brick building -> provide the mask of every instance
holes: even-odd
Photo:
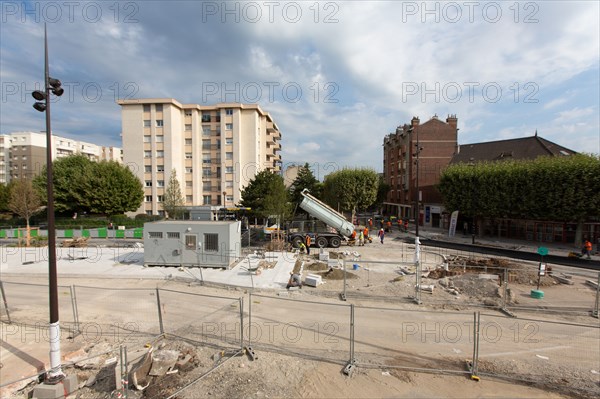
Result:
[[[441,215],[443,210],[441,198],[435,186],[439,181],[440,174],[448,165],[457,150],[457,120],[456,115],[449,115],[444,123],[435,115],[429,120],[421,125],[418,117],[413,117],[410,123],[398,127],[395,132],[386,136],[383,143],[384,153],[384,180],[390,187],[383,209],[385,215],[417,220],[417,193],[420,192],[420,225],[435,227],[442,227]],[[419,161],[417,166],[417,151]]]

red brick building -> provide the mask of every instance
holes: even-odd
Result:
[[[457,151],[457,120],[456,115],[449,115],[444,123],[436,115],[421,125],[418,117],[413,117],[410,124],[406,124],[397,128],[395,133],[391,133],[384,138],[383,146],[384,150],[384,180],[390,187],[383,211],[385,215],[417,220],[417,168],[420,197],[420,225],[435,227],[442,227],[441,215],[443,210],[441,198],[435,187],[439,180],[441,172],[447,167],[453,156]],[[416,164],[418,151],[418,169]]]

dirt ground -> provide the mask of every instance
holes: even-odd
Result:
[[[402,363],[389,362],[389,367],[370,368],[358,366],[349,377],[342,372],[345,365],[341,363],[316,361],[308,356],[291,356],[281,348],[271,351],[257,351],[254,361],[249,354],[235,350],[229,351],[167,337],[152,340],[146,336],[127,344],[131,350],[169,350],[177,352],[182,363],[171,373],[149,378],[149,386],[143,391],[131,390],[128,398],[308,398],[439,397],[460,398],[493,397],[536,398],[589,397],[589,392],[600,391],[600,374],[581,376],[566,368],[547,369],[547,384],[527,382],[530,371],[519,369],[513,363],[496,359],[483,359],[478,367],[483,376],[479,382],[471,380],[468,373],[454,374],[410,371],[397,366]],[[571,273],[572,285],[560,284],[553,276],[545,275],[538,283],[546,294],[543,300],[531,298],[530,291],[536,289],[538,282],[536,265],[505,260],[463,256],[447,257],[448,270],[441,269],[441,257],[429,256],[423,267],[421,285],[433,286],[432,293],[422,291],[423,308],[462,310],[480,306],[497,307],[505,303],[520,312],[533,312],[536,317],[594,325],[597,321],[584,313],[556,314],[538,313],[538,309],[557,307],[589,308],[595,300],[595,291],[585,281],[594,277],[595,273]],[[402,307],[415,292],[415,266],[410,264],[413,248],[405,243],[390,240],[382,245],[377,242],[361,247],[342,248],[330,254],[330,258],[345,258],[347,270],[345,277],[341,269],[329,267],[326,262],[318,260],[318,254],[302,255],[295,268],[304,278],[308,274],[320,274],[325,282],[317,287],[304,286],[301,296],[335,298],[345,289],[349,299],[355,304],[375,304],[386,301]],[[83,361],[65,369],[66,373],[76,373],[81,386],[74,398],[107,398],[120,397],[114,381],[114,364],[106,363],[119,352],[115,343],[82,343],[76,358],[94,357],[93,361]],[[157,287],[156,281],[105,281],[88,282],[94,286]],[[201,287],[203,293],[236,297],[246,293],[245,289],[238,288],[226,289]],[[184,282],[164,281],[158,286],[192,292],[200,288]],[[10,398],[24,398],[31,394],[33,382],[14,393]],[[503,298],[504,268],[509,268],[507,298]],[[553,275],[569,276],[570,269],[554,267]],[[506,381],[490,377],[486,373],[507,375],[514,378]],[[262,295],[278,295],[263,290]]]

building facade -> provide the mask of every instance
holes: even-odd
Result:
[[[395,132],[386,136],[383,141],[384,163],[384,180],[390,187],[383,209],[385,216],[397,216],[403,219],[419,220],[421,225],[433,227],[442,227],[441,219],[443,210],[441,198],[435,186],[439,181],[440,174],[449,164],[457,149],[457,136],[458,132],[456,115],[449,115],[444,123],[436,115],[421,125],[418,117],[413,117],[410,123],[398,127]],[[421,203],[420,208],[417,212],[417,202]]]
[[[222,103],[211,106],[192,104],[182,104],[173,99],[118,100],[122,110],[122,132],[124,160],[141,180],[145,188],[145,200],[137,212],[152,215],[164,215],[161,202],[172,171],[176,170],[186,207],[208,205],[216,207],[233,206],[241,201],[241,191],[259,171],[266,170],[279,173],[281,168],[280,144],[281,134],[272,117],[257,105],[233,103]]]
[[[10,134],[0,136],[0,183],[8,183],[12,179],[26,178],[30,179],[38,175],[46,164],[46,150],[47,138],[45,133],[25,132],[15,132]],[[110,160],[122,163],[122,152],[120,148],[114,147],[107,147],[68,138],[52,135],[52,160],[76,154],[85,156],[93,161]]]

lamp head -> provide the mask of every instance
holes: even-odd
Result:
[[[38,101],[44,101],[46,98],[46,96],[44,92],[39,90],[35,90],[37,91],[33,91],[32,94],[33,98]]]
[[[46,104],[43,102],[37,102],[33,104],[33,106],[36,110],[40,112],[44,112],[46,109]]]

